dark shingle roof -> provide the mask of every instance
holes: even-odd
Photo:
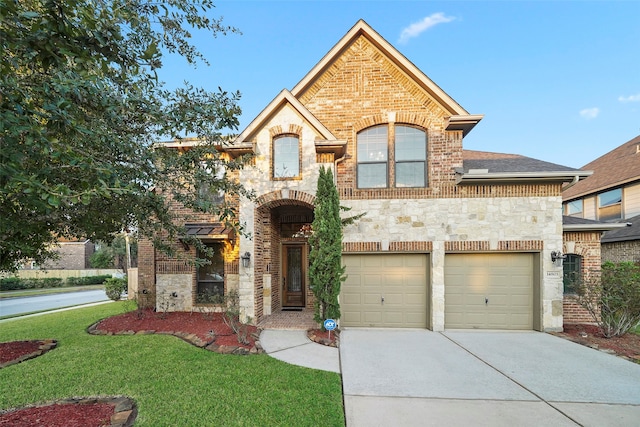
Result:
[[[597,192],[616,187],[629,182],[640,179],[640,155],[638,147],[640,146],[640,135],[586,165],[581,168],[583,170],[590,170],[594,172],[590,177],[577,183],[563,192],[563,199],[566,201]]]
[[[465,174],[474,169],[488,169],[488,173],[523,172],[552,172],[575,171],[576,169],[519,155],[515,154],[497,153],[469,150],[463,150],[463,167]]]
[[[622,219],[617,222],[622,223],[628,223],[632,224],[629,226],[608,231],[603,234],[601,241],[603,243],[608,243],[621,241],[638,240],[640,239],[640,216],[636,216],[631,218],[626,219]]]
[[[604,224],[600,221],[587,219],[583,218],[567,216],[563,216],[562,221],[563,225],[593,225]]]

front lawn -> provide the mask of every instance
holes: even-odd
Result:
[[[0,409],[78,396],[125,395],[136,400],[139,412],[135,426],[266,426],[315,426],[320,424],[328,426],[344,426],[341,383],[339,374],[293,366],[264,355],[240,356],[218,354],[195,347],[175,337],[163,335],[101,336],[90,335],[84,330],[98,320],[123,312],[125,305],[120,302],[0,323],[0,342],[51,338],[58,340],[58,347],[42,356],[19,364],[0,369]]]

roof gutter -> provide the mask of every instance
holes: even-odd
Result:
[[[472,170],[465,172],[458,170],[456,172],[456,184],[500,183],[521,182],[538,182],[542,181],[553,182],[576,182],[591,175],[593,172],[590,171],[577,173],[573,171],[527,172],[503,172],[491,173],[486,170]]]
[[[630,225],[629,223],[606,223],[604,224],[569,224],[563,225],[563,231],[599,231],[604,232],[626,227]]]

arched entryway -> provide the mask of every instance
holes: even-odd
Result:
[[[256,208],[254,236],[256,258],[255,275],[256,314],[259,319],[266,315],[282,310],[297,310],[314,305],[308,282],[308,258],[309,252],[308,239],[313,216],[313,195],[301,192],[277,192],[261,197]]]

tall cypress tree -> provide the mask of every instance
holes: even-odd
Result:
[[[322,324],[325,319],[339,319],[341,314],[338,298],[340,292],[341,282],[345,280],[344,271],[341,260],[342,254],[342,224],[340,216],[340,209],[338,192],[334,184],[332,171],[321,166],[317,187],[316,202],[314,213],[314,220],[312,225],[313,235],[309,238],[310,250],[310,269],[309,273],[311,288],[315,296],[315,320]]]

